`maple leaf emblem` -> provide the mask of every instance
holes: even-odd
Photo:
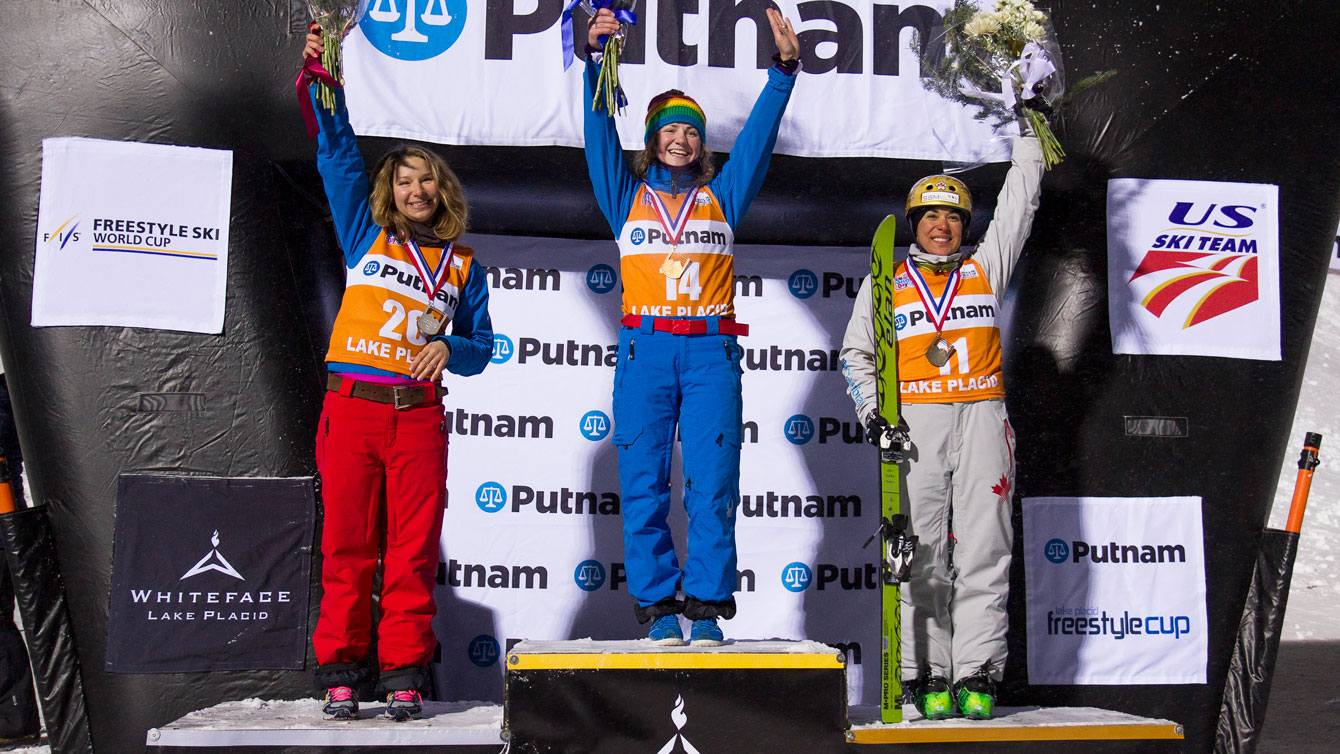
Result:
[[[1012,482],[1003,474],[999,482],[991,487],[991,491],[998,496],[1001,503],[1004,504],[1009,502],[1011,498],[1012,486]]]

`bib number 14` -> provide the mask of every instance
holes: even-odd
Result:
[[[691,260],[687,265],[683,274],[677,279],[666,277],[666,300],[677,300],[683,296],[687,296],[692,302],[700,299],[702,288],[700,281],[700,262]]]

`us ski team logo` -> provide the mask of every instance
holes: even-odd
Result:
[[[1254,254],[1149,250],[1127,283],[1134,284],[1141,280],[1140,290],[1146,290],[1139,303],[1155,317],[1180,321],[1183,330],[1256,301],[1259,297],[1258,272],[1258,257]]]

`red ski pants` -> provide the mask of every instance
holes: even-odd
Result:
[[[323,596],[313,642],[318,664],[359,663],[366,661],[371,637],[371,598],[384,524],[385,550],[377,656],[381,670],[427,666],[437,644],[430,623],[437,610],[433,598],[445,502],[446,440],[442,406],[430,405],[407,409],[327,392],[316,441],[316,456],[325,510],[321,548]],[[385,518],[380,515],[384,498]]]

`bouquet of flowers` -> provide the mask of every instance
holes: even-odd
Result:
[[[625,32],[622,25],[617,33],[606,38],[604,44],[603,55],[592,109],[604,108],[607,113],[622,113],[629,102],[618,80],[618,64]],[[583,8],[593,16],[600,9],[610,9],[622,24],[636,25],[638,19],[634,10],[637,0],[582,0]]]
[[[999,128],[1022,115],[1040,141],[1047,170],[1059,163],[1065,154],[1048,123],[1048,117],[1073,95],[1115,74],[1113,70],[1090,76],[1066,91],[1059,45],[1047,14],[1037,9],[1029,0],[996,0],[992,11],[981,10],[972,0],[958,0],[945,16],[943,34],[924,39],[920,34],[913,42],[914,50],[927,64],[930,75],[921,79],[924,87],[950,100],[978,107],[975,119],[993,119],[993,126]]]
[[[341,41],[357,22],[362,13],[366,0],[306,0],[313,21],[320,26],[324,49],[321,59],[321,66],[335,81],[343,83]],[[333,88],[317,75],[318,96],[323,107],[332,113],[335,109],[335,98]]]

